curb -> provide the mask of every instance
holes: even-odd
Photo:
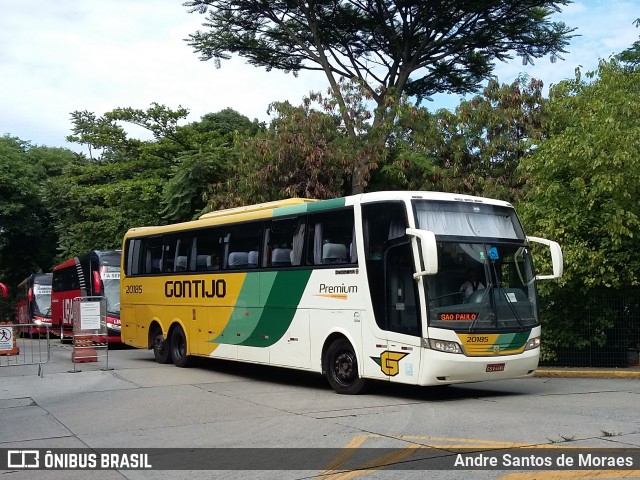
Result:
[[[640,369],[624,370],[596,370],[598,369],[591,370],[587,369],[583,370],[579,369],[537,369],[534,375],[536,377],[552,377],[575,378],[600,378],[604,379],[609,378],[617,378],[640,379]]]

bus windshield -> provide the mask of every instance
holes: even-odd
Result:
[[[104,289],[104,294],[107,304],[107,312],[110,314],[120,315],[120,267],[114,266],[106,266],[102,265],[100,269],[100,275]]]
[[[34,313],[47,317],[51,315],[51,285],[34,284],[34,303],[33,301],[34,309]]]
[[[429,326],[459,331],[479,331],[528,329],[538,324],[535,278],[531,257],[521,226],[512,208],[493,205],[470,203],[415,202],[414,209],[418,228],[435,232],[438,245],[438,274],[426,278]]]

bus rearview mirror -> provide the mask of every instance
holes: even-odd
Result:
[[[530,236],[526,236],[528,241],[542,244],[548,246],[550,250],[552,263],[553,274],[549,275],[536,275],[536,280],[543,280],[558,279],[562,277],[563,271],[563,256],[561,248],[558,243],[544,238]]]
[[[408,228],[406,231],[407,235],[417,238],[422,258],[422,264],[423,270],[415,273],[414,278],[426,275],[434,275],[438,273],[438,254],[435,233],[431,231]]]

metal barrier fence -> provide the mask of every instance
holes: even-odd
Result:
[[[543,345],[545,332],[551,337],[569,339],[556,341],[552,351],[553,357],[541,360],[541,365],[575,367],[619,367],[623,368],[640,366],[640,288],[628,288],[624,289],[593,289],[581,295],[574,295],[557,299],[554,305],[542,305],[542,308],[555,313],[543,327]]]
[[[51,357],[50,334],[48,326],[33,323],[31,324],[20,324],[0,323],[0,367],[23,366],[34,365],[38,365],[38,375],[42,378],[44,375],[44,365],[49,362]]]

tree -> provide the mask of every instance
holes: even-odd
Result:
[[[441,173],[431,179],[444,190],[497,198],[512,202],[516,202],[521,199],[524,180],[518,173],[518,167],[521,160],[532,153],[548,135],[548,122],[545,110],[547,101],[542,95],[543,82],[522,76],[511,84],[501,84],[495,79],[490,80],[481,93],[468,101],[462,101],[453,114],[443,109],[436,116],[438,131],[436,149],[433,153]]]
[[[559,285],[540,284],[541,293],[546,296],[545,325],[553,344],[585,345],[594,342],[603,343],[605,331],[612,319],[601,318],[593,319],[589,331],[594,332],[592,337],[582,337],[589,297],[595,291],[640,285],[640,261],[636,252],[638,245],[637,234],[640,229],[640,139],[640,72],[630,71],[616,60],[600,61],[597,71],[587,73],[584,78],[578,68],[575,79],[561,82],[553,87],[550,93],[551,135],[530,158],[525,158],[520,165],[527,180],[527,192],[519,211],[528,231],[558,241],[563,248],[565,263],[564,275]]]
[[[207,15],[206,30],[192,33],[187,41],[204,60],[214,59],[218,65],[232,54],[238,54],[256,66],[296,73],[302,70],[323,71],[338,102],[345,135],[357,136],[356,128],[349,117],[347,102],[340,91],[340,79],[358,79],[376,106],[372,122],[374,129],[391,126],[385,120],[389,96],[396,104],[404,94],[420,100],[436,92],[466,93],[476,90],[491,74],[494,62],[507,60],[518,54],[526,64],[547,55],[554,60],[564,52],[573,31],[561,22],[552,22],[549,17],[570,1],[535,0],[479,2],[370,1],[232,0],[190,0],[184,4],[192,11]],[[367,158],[355,165],[350,183],[354,192],[362,192],[367,182]]]
[[[148,109],[118,108],[99,116],[91,112],[76,112],[72,113],[73,133],[68,140],[88,145],[96,158],[82,158],[65,170],[64,175],[50,181],[47,195],[51,201],[60,237],[60,248],[64,256],[74,255],[90,249],[119,247],[124,233],[132,227],[190,220],[202,212],[208,202],[208,185],[223,180],[237,157],[234,144],[237,136],[254,135],[261,125],[230,109],[205,115],[200,121],[185,125],[179,125],[188,116],[188,111],[180,107],[174,110],[154,102]],[[125,124],[133,124],[152,133],[153,139],[144,141],[132,138],[126,133]]]
[[[32,146],[29,142],[5,135],[0,140],[0,274],[9,286],[15,285],[29,274],[38,271],[49,271],[52,265],[56,249],[57,237],[54,230],[53,221],[43,200],[44,185],[47,178],[59,174],[65,165],[75,160],[76,154],[67,149]]]
[[[619,54],[617,55],[617,59],[624,64],[626,64],[631,70],[640,68],[640,39],[639,41],[634,42],[631,46]],[[640,27],[640,17],[633,22],[636,27]]]
[[[181,128],[182,133],[189,132],[190,148],[177,155],[175,164],[172,168],[172,176],[165,186],[163,194],[163,218],[170,222],[189,220],[198,216],[206,210],[209,203],[218,204],[219,197],[214,195],[210,199],[209,190],[210,185],[225,182],[240,163],[240,145],[245,138],[252,138],[265,127],[255,120],[251,121],[246,117],[231,109],[226,109],[219,112],[206,114],[198,121]],[[230,198],[225,194],[222,200]],[[232,192],[237,188],[233,187],[229,191]]]
[[[162,223],[163,190],[171,176],[171,170],[176,162],[176,156],[189,147],[189,135],[180,131],[178,123],[187,116],[188,110],[181,108],[174,110],[155,103],[147,109],[118,108],[97,117],[93,112],[72,112],[73,129],[67,140],[88,145],[91,152],[98,152],[95,158],[80,158],[65,169],[63,175],[49,180],[46,196],[57,225],[61,257],[67,257],[98,248],[119,248],[127,228]],[[150,131],[155,139],[146,141],[130,138],[122,124],[128,123],[137,125]]]
[[[287,102],[273,102],[268,110],[274,117],[267,130],[236,145],[242,154],[241,160],[233,166],[226,181],[213,186],[210,207],[214,209],[235,205],[253,203],[291,197],[329,198],[349,194],[348,179],[353,173],[354,165],[366,157],[368,168],[374,168],[386,158],[385,139],[371,135],[345,136],[342,126],[340,110],[335,96],[331,90],[326,95],[312,91],[300,106],[293,106]],[[348,116],[358,133],[368,132],[371,128],[369,123],[370,113],[366,108],[367,94],[357,83],[341,81],[340,88],[348,107]],[[390,104],[389,109],[396,109]]]
[[[548,135],[548,115],[546,107],[548,100],[542,96],[542,81],[522,76],[511,84],[500,84],[497,79],[490,80],[482,92],[469,100],[462,100],[454,112],[444,109],[431,113],[424,109],[407,103],[398,109],[397,121],[387,145],[389,149],[389,160],[373,180],[391,188],[441,190],[497,198],[516,203],[521,198],[525,179],[518,174],[518,165],[523,158],[533,153],[537,147]]]

